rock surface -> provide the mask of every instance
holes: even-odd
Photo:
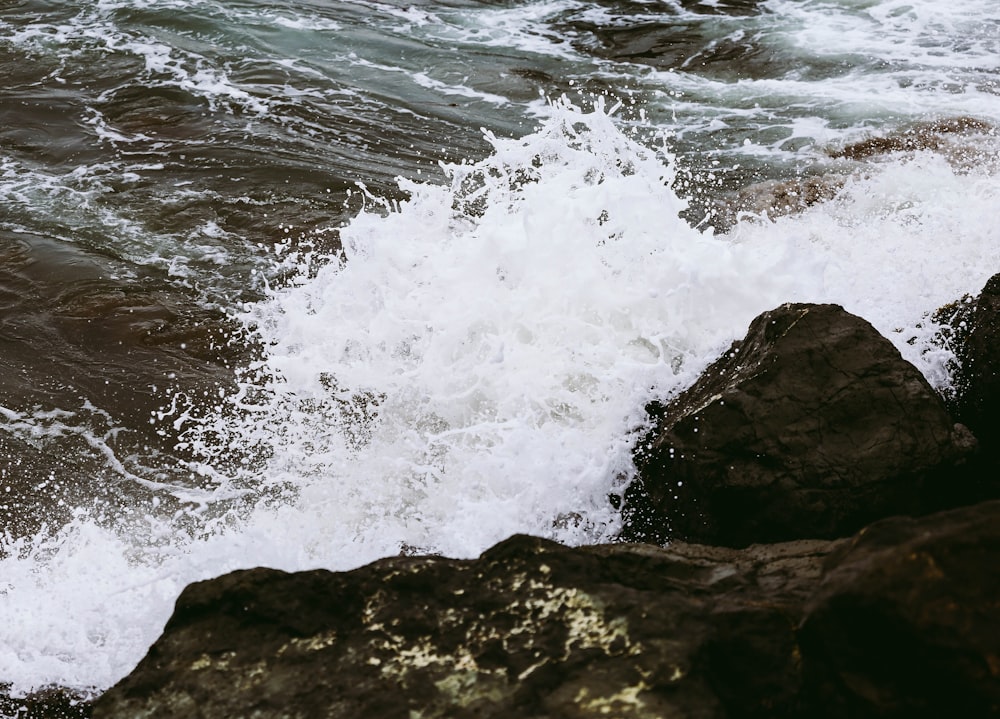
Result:
[[[967,137],[971,135],[995,135],[998,129],[993,124],[974,117],[959,116],[935,121],[921,122],[891,134],[871,137],[838,149],[831,149],[829,153],[831,157],[861,160],[896,152],[910,152],[922,150],[931,150],[953,155],[962,153],[963,145],[955,143],[956,138]]]
[[[163,634],[133,674],[102,697],[95,706],[94,717],[468,717],[679,717],[780,716],[795,698],[800,675],[794,631],[803,601],[818,579],[822,557],[832,549],[828,542],[793,543],[743,552],[685,545],[665,549],[637,544],[571,549],[536,538],[518,536],[499,544],[475,561],[406,557],[387,559],[349,573],[312,572],[291,574],[262,569],[239,572],[186,588]]]
[[[923,518],[880,522],[851,540],[798,542],[738,550],[690,545],[609,545],[574,549],[522,535],[501,543],[474,561],[399,556],[342,574],[320,571],[292,574],[262,569],[238,572],[187,587],[161,637],[133,673],[96,702],[93,715],[99,719],[198,717],[578,717],[779,718],[992,716],[1000,705],[1000,624],[996,622],[1000,552],[1000,501]]]
[[[970,480],[964,503],[969,504],[989,499],[1000,498],[1000,274],[991,277],[977,296],[967,295],[935,311],[930,318],[938,327],[937,338],[940,345],[954,353],[955,359],[949,368],[953,381],[952,390],[945,397],[954,418],[969,428],[979,441],[965,473]]]
[[[969,302],[960,304],[951,319],[961,327],[955,328],[955,351],[960,364],[956,373],[956,414],[982,441],[987,447],[996,447],[1000,437],[1000,273],[987,282],[979,296]]]
[[[783,180],[772,180],[756,182],[736,192],[716,198],[711,207],[711,223],[717,232],[729,231],[740,220],[748,217],[773,220],[782,216],[799,213],[814,205],[833,199],[842,188],[847,180],[847,175],[826,174],[817,176],[796,177]]]
[[[943,403],[918,370],[867,322],[834,305],[787,304],[756,317],[746,336],[704,372],[698,382],[667,405],[650,408],[659,418],[652,432],[636,446],[640,477],[626,494],[624,537],[661,543],[669,538],[730,546],[804,538],[829,538],[849,535],[867,523],[893,514],[921,512],[946,507],[958,481],[949,474],[976,443],[964,427],[954,425]]]
[[[91,707],[89,698],[81,693],[59,687],[52,687],[40,690],[26,696],[10,696],[9,685],[0,685],[0,717],[12,717],[18,719],[88,719],[91,715]]]
[[[815,717],[1000,717],[1000,535],[1000,502],[989,502],[919,520],[897,518],[874,524],[830,556],[823,581],[806,608],[806,619],[799,636]]]

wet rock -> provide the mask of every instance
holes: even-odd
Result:
[[[728,719],[908,719],[997,716],[1000,709],[1000,635],[996,599],[1000,592],[1000,501],[913,519],[895,518],[875,523],[850,539],[757,545],[742,550],[677,543],[667,548],[639,544],[569,548],[538,538],[515,536],[473,560],[396,556],[347,573],[247,570],[188,586],[161,637],[133,673],[95,702],[92,715],[98,719],[274,717],[661,717]]]
[[[600,23],[577,19],[563,26],[578,38],[574,43],[575,49],[605,59],[646,65],[659,69],[677,69],[694,70],[716,77],[728,79],[763,77],[775,70],[775,58],[752,37],[713,38],[710,29],[692,18],[683,19],[667,16],[661,19],[647,17],[640,20],[622,19],[615,23]]]
[[[996,126],[974,117],[960,116],[934,121],[917,123],[896,132],[880,136],[875,136],[829,151],[830,157],[857,160],[865,160],[895,152],[911,152],[921,150],[930,150],[952,155],[958,160],[963,159],[969,146],[955,140],[974,135],[996,135]],[[967,161],[959,164],[968,165]]]
[[[969,428],[979,441],[968,473],[973,479],[967,503],[1000,497],[1000,275],[995,275],[986,284],[978,296],[965,296],[935,312],[931,318],[940,326],[938,337],[941,344],[955,352],[955,361],[951,367],[953,390],[946,399],[954,417]]]
[[[757,182],[734,193],[716,198],[713,203],[711,221],[717,232],[729,231],[743,217],[775,219],[779,217],[802,212],[814,205],[833,199],[845,184],[847,176],[827,174],[826,175]]]
[[[670,538],[733,546],[794,539],[846,536],[872,521],[896,514],[918,513],[952,505],[951,495],[960,494],[962,481],[948,472],[968,455],[975,441],[964,427],[953,425],[942,401],[919,372],[867,322],[834,305],[787,304],[755,318],[746,336],[705,371],[697,383],[665,406],[650,407],[658,418],[652,432],[638,443],[636,460],[641,475],[625,495],[625,537],[660,543]]]
[[[680,0],[680,5],[684,10],[698,14],[740,16],[751,16],[760,12],[761,0],[723,0],[707,3],[700,0]]]
[[[18,719],[88,719],[91,715],[91,705],[88,697],[78,692],[58,687],[51,687],[34,692],[25,696],[11,696],[10,687],[0,684],[0,716]]]
[[[96,702],[94,717],[351,717],[788,717],[801,687],[801,668],[795,633],[802,605],[819,579],[822,560],[837,543],[800,542],[743,551],[678,544],[666,549],[645,545],[615,545],[572,549],[540,539],[518,536],[499,544],[476,561],[410,557],[390,558],[348,573],[317,571],[292,574],[263,569],[238,572],[187,587],[162,635],[133,673]]]
[[[552,27],[562,37],[569,37],[577,51],[603,59],[647,65],[659,69],[684,69],[731,81],[743,78],[759,78],[774,76],[780,61],[752,33],[734,33],[720,38],[709,18],[713,16],[751,17],[761,12],[759,0],[725,0],[709,3],[686,0],[672,6],[653,6],[640,1],[627,0],[605,8],[599,21],[587,13],[569,13],[554,21]]]
[[[893,718],[1000,717],[1000,608],[996,602],[1000,592],[1000,502],[989,502],[919,520],[897,518],[874,524],[830,555],[821,585],[807,608],[807,616],[799,636],[804,660],[810,717]]]
[[[954,379],[956,390],[956,411],[958,416],[986,445],[995,446],[1000,437],[1000,274],[993,276],[974,300],[960,303],[951,320],[957,327],[953,330],[955,350],[959,362]]]

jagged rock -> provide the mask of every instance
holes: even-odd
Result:
[[[867,718],[929,719],[943,717],[1000,717],[1000,558],[1000,502],[993,501],[920,520],[897,518],[874,524],[832,553],[821,585],[810,603],[800,636],[812,719]]]
[[[774,72],[777,60],[757,36],[738,34],[720,38],[713,35],[709,24],[693,21],[679,22],[674,10],[667,10],[658,18],[634,6],[620,5],[600,20],[586,14],[569,16],[555,22],[553,29],[569,33],[576,51],[603,59],[641,64],[664,70],[697,68],[699,73],[718,79],[763,78]],[[686,14],[740,16],[751,17],[761,12],[761,0],[724,0],[708,3],[691,0],[680,0]]]
[[[979,296],[970,302],[962,302],[955,311],[953,320],[956,324],[955,350],[960,364],[954,378],[957,394],[956,411],[960,419],[980,438],[984,445],[995,446],[1000,437],[1000,274],[993,276],[986,284]]]
[[[649,408],[658,418],[652,432],[637,444],[636,460],[641,474],[625,494],[625,538],[661,542],[671,538],[731,546],[796,539],[845,536],[878,518],[948,507],[961,492],[961,479],[948,473],[976,444],[966,428],[953,424],[942,401],[916,369],[868,323],[835,305],[787,304],[756,317],[746,336],[706,370],[695,384],[666,405]]]
[[[427,557],[393,557],[345,574],[317,571],[292,574],[263,569],[238,572],[187,587],[162,635],[133,673],[95,703],[95,718],[251,717],[685,717],[692,718],[788,716],[802,681],[795,632],[803,604],[818,581],[822,558],[836,545],[825,542],[799,542],[741,551],[679,544],[667,549],[646,545],[614,545],[573,549],[540,539],[517,536],[498,545],[473,562]]]
[[[997,620],[1000,572],[1000,500],[916,519],[896,518],[876,523],[850,539],[753,546],[743,550],[676,543],[667,548],[625,544],[569,548],[541,539],[517,535],[473,560],[396,556],[347,573],[247,570],[187,587],[162,635],[132,674],[94,703],[95,719],[277,717],[635,717],[691,719],[918,719],[997,716],[1000,709],[1000,624]]]
[[[947,405],[955,418],[970,429],[978,441],[977,450],[970,459],[966,474],[972,479],[964,504],[1000,498],[1000,273],[989,279],[978,296],[966,295],[932,313],[931,319],[937,327],[936,339],[941,346],[954,352],[955,358],[949,367],[952,378],[952,386],[945,396]]]

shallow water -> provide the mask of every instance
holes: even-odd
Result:
[[[471,556],[516,531],[582,544],[613,538],[618,519],[607,498],[631,478],[630,446],[647,400],[680,390],[760,312],[785,301],[834,301],[871,321],[944,392],[950,352],[935,345],[927,313],[979,287],[998,269],[1000,15],[990,1],[746,2],[305,2],[277,5],[256,0],[25,0],[0,10],[0,488],[0,680],[23,692],[50,682],[98,692],[128,672],[158,634],[184,584],[242,566],[347,568],[399,551]],[[881,145],[905,150],[857,158],[841,149],[875,135],[923,139]],[[939,120],[974,117],[960,132],[927,132]]]

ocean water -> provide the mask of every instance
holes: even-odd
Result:
[[[762,311],[787,301],[836,302],[871,321],[943,392],[949,391],[950,350],[936,343],[930,312],[980,288],[1000,265],[1000,10],[992,0],[550,0],[371,2],[336,0],[17,0],[0,7],[0,557],[0,683],[22,693],[51,683],[97,693],[128,673],[159,633],[184,585],[244,566],[345,569],[400,552],[470,557],[517,531],[577,544],[613,540],[619,519],[610,501],[632,478],[631,447],[647,401],[680,391]]]

